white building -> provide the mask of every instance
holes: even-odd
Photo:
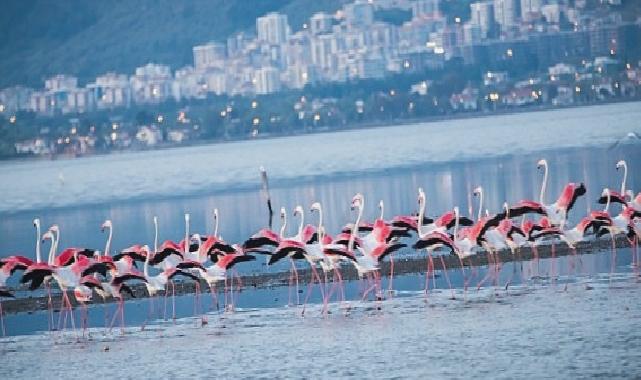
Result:
[[[328,14],[323,12],[319,12],[314,14],[310,19],[310,30],[312,34],[317,34],[328,33],[332,31],[333,17]]]
[[[466,23],[463,27],[463,40],[466,45],[474,45],[478,43],[482,40],[482,34],[480,26],[469,23]]]
[[[259,40],[271,44],[280,44],[286,41],[288,34],[289,27],[286,15],[274,12],[273,12],[256,19],[256,27]]]
[[[77,78],[72,76],[64,75],[60,74],[45,80],[45,89],[49,91],[61,91],[73,89],[77,88]]]
[[[30,109],[30,99],[33,92],[33,89],[21,86],[13,86],[15,87],[6,88],[0,91],[0,114],[4,113],[7,114],[14,113],[21,110],[26,110]]]
[[[425,17],[425,16],[429,17],[433,17],[439,14],[439,4],[440,0],[416,0],[411,3],[412,10],[412,14],[413,18]]]
[[[87,89],[91,92],[97,108],[102,109],[107,109],[119,107],[129,107],[131,103],[131,90],[128,77],[123,74],[108,73],[97,77],[95,82],[87,85]]]
[[[193,51],[194,67],[198,70],[213,67],[217,67],[219,68],[224,65],[224,61],[226,57],[227,45],[220,43],[211,42],[206,44],[193,47]]]
[[[489,33],[493,29],[494,25],[494,15],[493,4],[490,2],[478,2],[470,4],[471,12],[471,16],[470,23],[479,27],[480,29],[482,38],[487,38]]]
[[[276,68],[268,66],[269,67],[262,67],[256,70],[254,76],[254,80],[255,90],[256,94],[267,94],[276,92],[281,89],[280,73]]]
[[[535,20],[540,16],[541,8],[543,4],[543,0],[520,0],[521,8],[521,17],[523,21],[528,22]]]
[[[173,80],[169,66],[150,63],[144,66],[136,68],[135,73],[130,79],[130,83],[132,91],[133,98],[136,103],[159,103],[168,99],[172,94],[172,82]]]
[[[343,8],[343,12],[345,19],[346,24],[350,27],[362,28],[372,24],[374,20],[374,10],[373,5],[369,2],[365,0],[356,0],[355,2],[346,4]]]
[[[494,18],[497,24],[500,25],[502,31],[508,28],[517,24],[517,20],[518,16],[517,13],[518,7],[517,0],[494,0],[493,5],[494,14]]]
[[[541,7],[541,13],[548,23],[555,24],[559,24],[561,17],[562,10],[562,6],[556,2],[552,4],[548,4]]]

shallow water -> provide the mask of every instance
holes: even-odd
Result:
[[[309,135],[143,152],[90,157],[80,160],[0,162],[0,212],[7,213],[56,207],[85,205],[130,199],[145,200],[152,198],[256,187],[259,181],[258,168],[264,165],[275,183],[320,175],[325,176],[373,171],[431,163],[442,163],[516,154],[520,155],[547,149],[611,145],[631,132],[641,133],[641,102],[626,103],[472,118]]]
[[[124,336],[103,333],[102,329],[92,329],[90,338],[77,340],[71,332],[38,334],[0,339],[4,376],[29,376],[33,378],[53,378],[82,373],[98,373],[121,378],[240,376],[246,378],[311,377],[401,378],[405,377],[468,378],[571,378],[584,377],[633,378],[641,374],[638,368],[641,313],[641,288],[637,276],[630,274],[628,262],[621,262],[617,274],[595,273],[565,283],[557,282],[526,283],[509,289],[486,287],[479,291],[456,289],[456,300],[450,299],[450,292],[442,289],[431,292],[427,299],[419,291],[401,291],[394,298],[381,302],[350,301],[349,308],[335,304],[330,305],[331,315],[321,316],[319,305],[310,306],[304,319],[297,309],[284,307],[264,308],[242,308],[234,314],[209,315],[209,324],[200,328],[192,318],[181,319],[176,324],[162,323],[150,325],[145,332],[131,327]],[[582,259],[607,257],[609,252],[586,256]]]

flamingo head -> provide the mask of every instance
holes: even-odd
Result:
[[[419,205],[423,200],[424,203],[426,196],[425,198],[425,194],[423,188],[419,187],[418,190],[418,201]]]
[[[107,228],[112,228],[112,224],[111,220],[105,220],[105,221],[101,226],[101,232],[105,232],[103,231]]]
[[[42,237],[42,242],[44,242],[48,239],[49,239],[53,240],[54,238],[53,232],[50,230],[49,230],[43,234]]]
[[[357,208],[362,208],[363,206],[363,202],[364,198],[362,194],[361,193],[357,193],[353,198],[351,204],[351,209],[353,210]]]
[[[54,233],[59,233],[59,226],[56,224],[52,225],[49,229],[49,231],[56,232]]]
[[[153,219],[154,224],[157,224],[158,222],[158,217],[156,216],[154,216]]]
[[[40,220],[39,218],[35,218],[33,221],[33,223],[34,227],[38,228],[40,225]]]
[[[625,160],[621,160],[617,162],[616,167],[617,170],[621,168],[621,167],[625,167],[626,166],[626,162]]]
[[[384,207],[384,202],[385,201],[381,200],[379,202],[379,209],[383,209]]]
[[[604,188],[601,194],[601,196],[605,197],[609,197],[610,195],[610,190],[608,188]]]
[[[542,159],[537,162],[537,169],[539,169],[545,166],[547,166],[547,162],[546,159]]]
[[[281,207],[280,212],[280,216],[281,220],[285,219],[286,215],[286,211],[285,207]]]
[[[219,214],[219,210],[216,208],[214,208],[213,213],[215,219],[218,219]]]
[[[185,213],[184,216],[185,222],[189,222],[190,220],[190,215],[189,213]]]
[[[476,196],[480,195],[481,194],[483,190],[481,186],[476,187],[473,191],[473,195]]]
[[[294,210],[293,215],[295,216],[302,215],[304,214],[304,210],[302,206],[301,205],[297,205]]]
[[[460,207],[456,206],[454,208],[454,213],[456,218],[458,218],[459,214],[460,210],[459,212],[459,208]]]
[[[311,206],[310,212],[319,211],[321,210],[321,204],[318,202],[314,202]]]

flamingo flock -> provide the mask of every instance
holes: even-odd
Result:
[[[172,316],[175,320],[174,281],[178,278],[195,283],[196,293],[193,312],[204,315],[199,303],[200,283],[209,286],[214,306],[218,307],[217,286],[224,283],[224,310],[234,312],[234,282],[242,286],[234,268],[242,263],[256,260],[257,255],[266,256],[268,266],[283,260],[290,261],[289,304],[301,307],[301,315],[305,314],[305,306],[316,287],[323,303],[323,313],[327,313],[330,301],[346,302],[341,271],[347,266],[353,266],[364,284],[360,298],[381,301],[393,292],[394,257],[406,246],[426,253],[427,261],[425,288],[426,295],[435,276],[434,258],[438,258],[445,269],[444,255],[456,255],[467,289],[470,279],[465,272],[464,261],[484,251],[488,256],[488,273],[477,283],[477,289],[489,282],[497,285],[501,269],[499,251],[508,250],[515,256],[522,246],[534,249],[543,242],[559,242],[574,250],[578,242],[608,234],[614,243],[617,235],[624,235],[635,250],[633,265],[638,266],[636,249],[641,232],[641,194],[626,188],[627,166],[626,161],[619,161],[615,169],[624,171],[620,189],[604,188],[598,200],[605,208],[590,212],[575,226],[568,226],[568,216],[578,198],[587,194],[583,183],[567,183],[554,203],[546,203],[548,162],[540,159],[537,166],[545,172],[538,201],[523,200],[512,205],[504,203],[501,210],[494,214],[483,208],[483,188],[477,187],[473,193],[479,200],[476,221],[461,215],[457,206],[435,218],[426,217],[427,197],[422,188],[417,189],[418,213],[384,219],[384,202],[379,202],[380,216],[372,222],[362,220],[367,201],[362,193],[355,194],[349,206],[355,214],[355,222],[346,224],[334,237],[325,228],[322,204],[314,202],[308,210],[317,216],[315,224],[305,224],[305,207],[295,206],[293,216],[300,218],[295,236],[286,236],[287,212],[283,206],[280,211],[281,226],[278,232],[268,228],[261,229],[241,243],[227,243],[218,233],[219,214],[217,209],[213,211],[215,223],[213,234],[190,233],[190,214],[185,214],[185,236],[180,242],[167,240],[159,244],[158,217],[153,217],[154,239],[152,247],[145,243],[132,245],[112,255],[113,222],[107,219],[100,227],[108,235],[103,251],[88,248],[72,247],[59,251],[61,228],[54,224],[42,234],[40,219],[32,221],[36,230],[35,261],[23,255],[14,255],[0,259],[0,298],[15,297],[6,284],[9,278],[21,272],[20,283],[32,292],[44,287],[48,298],[49,324],[51,330],[67,329],[67,321],[75,331],[72,296],[82,309],[81,328],[87,330],[87,305],[96,293],[103,301],[113,299],[118,303],[110,323],[105,309],[105,328],[111,329],[118,319],[123,332],[125,327],[124,300],[135,296],[132,285],[142,283],[149,296],[149,318],[153,318],[155,297],[161,293],[164,297],[166,319],[168,295],[172,294]],[[299,272],[300,267],[309,267],[310,276],[303,302],[299,298]],[[61,294],[60,311],[56,327],[53,315],[52,286],[59,288]],[[389,259],[389,292],[383,292],[381,284],[381,262]],[[50,245],[47,260],[43,261],[41,249],[47,241]],[[0,301],[0,321],[3,335],[5,328]],[[443,274],[454,296],[447,270],[443,270]],[[292,301],[292,287],[295,287],[296,300]],[[202,324],[208,323],[203,315]]]

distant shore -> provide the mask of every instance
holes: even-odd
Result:
[[[227,139],[211,139],[189,140],[181,144],[171,144],[163,143],[150,147],[143,147],[135,149],[115,149],[104,152],[98,152],[77,156],[66,154],[39,156],[26,156],[16,155],[9,157],[0,158],[0,161],[29,161],[71,159],[81,159],[87,157],[112,155],[113,154],[144,152],[190,147],[214,145],[247,141],[267,140],[306,135],[310,135],[388,127],[397,127],[425,123],[431,123],[452,120],[462,120],[506,115],[579,108],[601,106],[615,104],[641,102],[641,97],[631,99],[613,99],[591,103],[580,103],[558,106],[547,104],[506,109],[471,111],[462,112],[416,118],[406,118],[391,120],[362,122],[338,126],[327,126],[314,128],[310,130],[284,134],[272,134],[266,133],[259,135],[261,137],[235,137]]]

